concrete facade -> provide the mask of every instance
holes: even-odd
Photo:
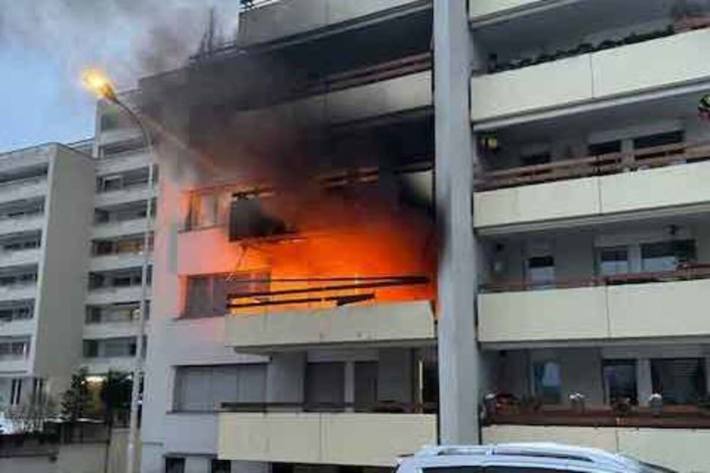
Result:
[[[337,472],[345,466],[365,469],[392,465],[395,457],[430,442],[455,443],[556,440],[615,450],[686,473],[704,470],[701,445],[710,426],[703,421],[710,390],[710,329],[704,311],[710,251],[707,124],[696,117],[697,99],[708,91],[710,72],[702,59],[709,25],[701,14],[679,11],[667,0],[371,2],[281,0],[254,7],[241,13],[239,46],[194,58],[193,68],[143,80],[141,87],[174,139],[159,143],[160,173],[152,310],[142,439],[143,473],[176,472],[311,470]],[[350,231],[342,232],[342,208],[332,213],[317,200],[300,202],[308,187],[280,208],[278,185],[271,189],[269,159],[278,154],[281,171],[294,181],[323,151],[321,137],[328,143],[328,183],[384,182],[391,167],[418,185],[437,221],[436,292],[354,291],[323,295],[325,286],[386,274],[416,274],[417,253],[405,251],[420,236],[417,231],[403,230],[407,238],[387,249],[403,257],[390,267],[381,246],[361,244],[371,223],[352,218]],[[250,216],[240,210],[259,207],[268,217],[283,217],[281,229],[249,234]],[[285,61],[294,68],[259,76],[262,63]],[[101,206],[122,206],[130,191],[98,199]],[[91,263],[97,272],[112,264],[128,268],[132,263],[110,258]],[[663,398],[662,418],[653,417],[652,394]],[[121,223],[92,232],[96,235],[119,235]],[[309,158],[289,169],[288,156],[301,153]],[[102,293],[88,294],[92,304],[103,303]],[[254,154],[263,166],[252,172]],[[374,164],[363,157],[389,157]],[[248,79],[250,73],[274,82]],[[224,79],[243,72],[241,81]]]

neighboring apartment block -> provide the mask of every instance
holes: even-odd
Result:
[[[140,131],[123,110],[104,101],[98,103],[94,147],[94,154],[96,158],[96,190],[94,198],[93,223],[90,232],[90,258],[88,266],[88,290],[85,309],[86,319],[83,334],[83,363],[92,374],[104,374],[109,370],[132,371],[134,367],[138,326],[137,317],[140,305],[142,264],[144,257],[144,234],[146,230],[146,213],[148,199],[156,199],[156,189],[148,186],[149,167],[152,161],[145,140]],[[121,100],[135,108],[140,102],[138,92],[129,92],[121,95]]]
[[[88,261],[88,230],[90,226],[94,176],[94,163],[89,156],[64,146],[51,144],[7,153],[0,157],[0,306],[0,404],[3,408],[41,399],[49,393],[61,392],[66,386],[70,374],[79,363],[86,283],[85,268]]]
[[[155,190],[147,187],[147,172],[150,161],[141,133],[118,111],[103,102],[97,107],[97,131],[95,139],[68,145],[45,145],[0,155],[1,227],[0,285],[3,289],[0,305],[0,359],[0,410],[30,402],[58,401],[73,372],[84,365],[95,382],[110,370],[132,372],[135,362],[135,350],[138,328],[136,318],[141,296],[141,268],[148,196],[155,197]],[[133,94],[126,94],[126,100],[133,100]]]

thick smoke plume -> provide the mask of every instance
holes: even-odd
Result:
[[[181,66],[189,56],[196,51],[209,22],[210,10],[214,8],[218,29],[225,40],[233,38],[236,32],[238,4],[236,0],[0,0],[0,44],[23,49],[35,49],[47,51],[65,66],[69,78],[76,77],[80,70],[88,66],[98,66],[108,70],[121,88],[132,88],[139,77]]]

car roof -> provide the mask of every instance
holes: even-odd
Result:
[[[582,471],[593,471],[601,473],[634,473],[644,471],[642,465],[634,460],[597,449],[571,446],[553,443],[508,443],[482,446],[459,445],[427,447],[401,462],[402,471],[422,468],[468,466],[494,466],[541,467],[555,469],[573,468]]]

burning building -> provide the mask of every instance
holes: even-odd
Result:
[[[708,252],[707,202],[707,126],[695,116],[698,93],[707,89],[710,71],[698,53],[708,40],[705,17],[671,9],[667,0],[541,2],[537,1],[287,0],[255,3],[242,13],[237,43],[205,47],[184,68],[141,81],[144,112],[159,135],[160,176],[142,438],[144,473],[196,471],[378,471],[425,444],[531,440],[571,441],[625,452],[687,472],[701,467],[708,426],[701,406],[709,390],[708,321],[701,309],[708,271],[701,261]],[[671,444],[684,454],[661,456]],[[657,66],[656,56],[664,57],[669,66]],[[629,73],[629,63],[645,74]]]
[[[151,328],[142,438],[144,472],[170,468],[197,468],[215,454],[213,468],[303,468],[304,464],[349,465],[378,469],[389,465],[394,457],[436,440],[437,373],[435,344],[436,262],[439,242],[433,202],[434,124],[432,89],[432,10],[429,2],[390,1],[345,8],[320,37],[309,34],[293,41],[259,38],[264,27],[251,23],[278,13],[288,2],[272,4],[244,12],[238,45],[204,48],[184,69],[145,79],[141,84],[145,113],[159,130],[160,196],[157,212]],[[333,442],[377,422],[384,430],[366,441],[379,452],[324,452],[314,443],[289,456],[274,447],[245,448],[226,439],[236,434],[245,440],[257,434],[268,422],[284,434],[284,441]],[[301,418],[317,429],[305,436],[286,427]],[[339,433],[324,430],[329,422]]]

